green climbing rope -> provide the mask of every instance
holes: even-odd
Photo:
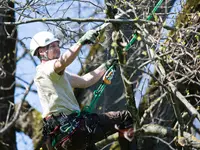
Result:
[[[84,107],[83,111],[90,112],[88,113],[92,112],[98,100],[102,94],[107,84],[106,85],[103,81],[103,83],[101,83],[99,87],[93,92],[93,97],[91,102],[89,106]],[[159,1],[154,8],[151,13],[147,18],[147,20],[150,20],[153,16],[160,6],[162,4],[163,0],[159,0]],[[133,43],[135,42],[137,38],[137,34],[134,34],[132,38],[125,48],[125,51],[128,51]],[[108,70],[109,71],[113,71],[115,67],[114,66],[113,64]],[[111,78],[107,78],[110,80],[112,80],[112,77],[109,77]]]
[[[150,20],[153,16],[160,6],[162,4],[163,0],[159,0],[159,1],[154,8],[149,16],[148,16],[146,20]],[[137,34],[134,34],[132,38],[125,48],[124,51],[128,51],[132,45],[136,40],[137,38]]]
[[[98,101],[98,100],[102,94],[107,84],[104,82],[102,82],[99,86],[93,93],[93,97],[89,106],[85,106],[82,111],[89,112],[89,113],[92,112],[95,106]],[[107,80],[111,81],[113,77],[115,70],[115,65],[117,64],[113,64],[112,67],[111,65],[107,71],[108,73],[106,74],[109,74],[109,72],[113,72],[113,74],[108,76],[107,79]]]

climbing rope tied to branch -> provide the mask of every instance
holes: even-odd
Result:
[[[83,109],[83,110],[88,112],[92,112],[92,110],[93,110],[95,106],[98,101],[98,100],[102,94],[106,86],[107,85],[111,84],[111,81],[114,75],[116,68],[116,63],[112,63],[114,64],[109,67],[107,67],[107,70],[104,76],[103,77],[103,83],[101,83],[99,87],[93,92],[93,97],[91,102],[89,106],[85,106]],[[151,13],[147,18],[147,20],[150,20],[153,16],[160,6],[162,4],[163,0],[159,0],[159,1],[154,8]],[[126,46],[123,51],[127,52],[136,40],[137,38],[137,34],[134,34],[132,38],[128,44]],[[97,29],[96,28],[96,32],[98,32],[99,33],[103,31],[108,24],[109,23],[106,23],[104,24],[100,27]]]
[[[147,18],[146,20],[151,20],[153,16],[158,9],[161,5],[163,1],[164,0],[159,0],[155,7],[153,9],[151,13]],[[138,37],[136,33],[135,33],[130,41],[124,49],[125,52],[129,50],[132,45],[133,45],[137,38]]]

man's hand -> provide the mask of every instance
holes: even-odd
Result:
[[[113,58],[108,60],[105,62],[105,65],[108,70],[112,65],[117,65],[115,64],[119,61],[118,60],[117,58]]]
[[[82,44],[80,45],[90,44],[94,44],[98,35],[98,32],[95,30],[90,30],[86,32],[78,41],[78,43]]]

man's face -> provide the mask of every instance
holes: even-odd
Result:
[[[47,46],[39,49],[39,52],[40,56],[47,56],[49,60],[56,59],[60,57],[60,51],[59,42],[55,41],[56,42],[53,42]]]
[[[56,41],[48,45],[46,51],[47,49],[47,54],[49,59],[56,59],[60,57],[60,51],[59,42]]]

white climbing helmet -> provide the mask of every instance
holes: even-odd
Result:
[[[55,37],[51,32],[45,31],[41,31],[43,32],[40,32],[34,35],[31,40],[30,45],[30,51],[32,56],[37,56],[37,51],[39,47],[44,47],[53,42],[58,41],[59,43],[59,39],[55,38]]]

